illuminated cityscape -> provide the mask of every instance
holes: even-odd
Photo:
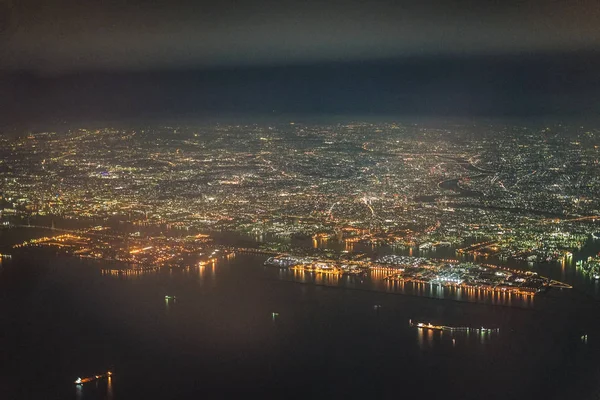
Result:
[[[48,228],[54,232],[13,246],[14,250],[46,247],[65,255],[111,262],[110,274],[137,274],[165,268],[197,268],[241,251],[265,255],[265,264],[307,273],[371,278],[376,280],[533,295],[552,287],[572,287],[528,271],[510,270],[501,265],[507,262],[573,262],[573,254],[597,236],[600,205],[600,131],[560,126],[533,128],[499,125],[450,125],[444,128],[394,123],[346,123],[311,125],[291,122],[284,124],[146,128],[135,130],[107,129],[36,133],[17,140],[4,139],[1,167],[3,181],[1,221],[4,227]],[[591,259],[577,263],[594,278],[598,277],[597,266]],[[445,261],[434,255],[439,249],[449,254]],[[399,254],[380,254],[383,247]]]
[[[39,400],[336,399],[553,400],[600,398],[600,2],[480,1],[149,0],[145,1],[0,0],[0,400]]]
[[[550,261],[568,257],[598,230],[596,220],[600,214],[599,131],[559,126],[540,129],[492,125],[450,126],[442,129],[416,125],[359,123],[324,125],[306,125],[293,123],[276,125],[218,125],[193,128],[162,127],[133,130],[108,129],[38,133],[13,141],[3,138],[0,168],[2,176],[2,224],[66,227],[95,227],[105,233],[151,238],[165,229],[180,236],[209,231],[236,231],[275,242],[295,237],[331,238],[347,243],[366,242],[427,249],[443,246],[457,246],[459,252],[480,258],[493,257],[534,261]]]

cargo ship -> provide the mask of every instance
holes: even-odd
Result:
[[[437,325],[433,325],[430,323],[425,323],[419,322],[415,324],[412,323],[412,321],[409,321],[410,325],[422,329],[436,330],[440,331],[444,330],[444,326]]]
[[[438,325],[434,325],[430,323],[422,323],[424,322],[413,323],[412,320],[409,320],[409,324],[411,327],[415,327],[419,329],[425,329],[439,331],[466,332],[489,333],[495,332],[499,332],[499,328],[485,328],[483,327],[479,328],[461,327],[457,327]]]
[[[106,373],[101,374],[83,378],[77,378],[74,382],[74,384],[79,385],[83,385],[81,384],[92,382],[101,379],[105,378],[109,378],[113,375],[111,371],[107,371]]]

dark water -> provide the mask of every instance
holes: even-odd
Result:
[[[305,277],[295,284],[288,272],[262,266],[263,257],[240,255],[210,267],[155,272],[133,277],[103,276],[100,265],[67,258],[16,258],[0,267],[0,399],[180,399],[256,397],[271,398],[402,398],[408,396],[443,397],[449,399],[549,399],[598,398],[600,379],[600,334],[597,305],[591,298],[551,291],[528,307],[496,306],[374,291],[369,287],[351,289],[354,283]],[[499,334],[420,332],[407,324],[409,319],[448,325],[499,327]],[[79,391],[72,382],[76,378],[110,369],[115,373],[110,382],[88,383]],[[178,296],[175,302],[165,302],[166,294]],[[581,334],[588,334],[588,343],[582,343]],[[280,313],[273,321],[272,312]]]

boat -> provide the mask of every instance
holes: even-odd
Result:
[[[413,320],[409,320],[409,325],[412,327],[416,327],[420,329],[424,329],[437,330],[441,331],[445,327],[441,326],[433,325],[430,323],[426,323],[420,322],[416,323],[416,324],[411,321]]]
[[[461,331],[466,332],[489,333],[495,332],[499,332],[499,328],[485,328],[483,327],[479,328],[461,327],[457,327],[438,325],[434,325],[430,323],[422,323],[424,322],[413,323],[412,320],[409,320],[409,324],[411,327],[415,327],[419,329],[425,329],[439,331],[444,331],[459,332]]]
[[[441,331],[445,329],[444,328],[443,326],[432,325],[431,323],[426,324],[424,323],[417,323],[416,326],[421,329],[437,330]]]
[[[177,298],[174,296],[166,295],[165,298],[165,300],[174,300]]]
[[[74,382],[74,384],[79,385],[83,385],[81,384],[92,382],[101,379],[105,378],[109,378],[113,375],[111,371],[107,371],[106,373],[101,374],[83,378],[79,377]]]

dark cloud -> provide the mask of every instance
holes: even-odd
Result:
[[[179,1],[17,0],[5,0],[0,3],[1,44],[0,65],[3,69],[45,72],[61,72],[83,70],[136,70],[186,68],[227,65],[274,65],[437,55],[510,54],[600,49],[600,5],[596,0],[566,1],[452,1],[434,0],[412,1],[310,1],[295,2],[283,0],[243,1]]]
[[[560,117],[600,116],[600,54],[571,53],[556,55],[479,56],[426,57],[404,60],[345,62],[295,66],[215,68],[202,70],[94,72],[48,75],[25,73],[11,74],[0,80],[0,120],[25,127],[34,122],[114,120],[166,118],[197,118],[239,115],[276,117],[282,115],[349,115],[357,117],[372,115],[398,116],[479,117],[535,117],[552,115]]]
[[[0,107],[0,124],[6,122],[22,127],[37,121],[145,118],[234,114],[360,114],[463,116],[599,115],[600,109],[600,5],[597,0],[563,1],[406,0],[388,1],[346,0],[293,2],[288,0],[239,1],[113,0],[0,0]]]

